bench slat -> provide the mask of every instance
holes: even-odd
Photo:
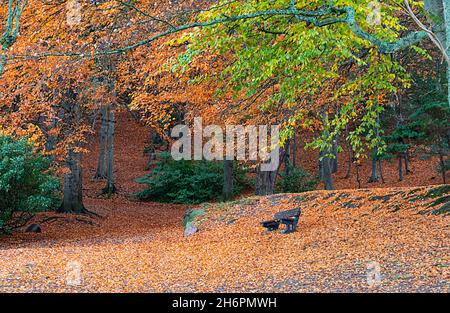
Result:
[[[297,209],[294,209],[281,212],[275,214],[274,217],[274,218],[279,220],[282,219],[295,218],[300,216],[301,211],[298,207]]]

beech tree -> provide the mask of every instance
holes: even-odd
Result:
[[[321,159],[335,160],[338,150],[335,141],[353,120],[357,125],[346,134],[354,157],[358,158],[377,147],[378,152],[383,149],[376,131],[378,126],[377,117],[390,94],[409,85],[408,75],[400,64],[390,58],[389,54],[412,47],[431,36],[427,30],[410,31],[400,23],[399,17],[407,16],[401,0],[393,0],[381,5],[383,13],[380,20],[371,18],[373,12],[368,1],[343,0],[339,1],[308,0],[242,1],[219,1],[195,10],[165,14],[158,2],[153,14],[149,13],[153,3],[144,0],[133,2],[109,1],[99,4],[81,2],[83,17],[80,26],[73,28],[65,22],[65,12],[60,3],[50,5],[33,2],[33,12],[26,12],[24,0],[8,0],[8,6],[2,6],[1,16],[5,18],[5,30],[2,35],[1,74],[7,66],[12,72],[1,87],[6,99],[10,99],[7,110],[35,116],[39,111],[24,104],[39,104],[43,112],[47,107],[45,98],[33,99],[41,86],[22,96],[16,85],[26,84],[32,78],[38,80],[49,69],[56,71],[67,62],[77,62],[83,70],[78,77],[93,77],[96,59],[125,54],[129,59],[117,65],[117,86],[106,90],[109,95],[119,90],[130,94],[133,108],[142,110],[150,122],[164,133],[172,118],[174,103],[183,103],[190,112],[216,113],[223,121],[248,123],[278,123],[282,125],[281,145],[287,141],[298,127],[318,131],[321,135],[306,145],[322,151]],[[177,46],[181,53],[175,62],[178,73],[188,73],[188,78],[180,78],[179,74],[165,75],[174,68],[157,68],[155,75],[146,75],[144,88],[129,87],[137,81],[136,76],[153,71],[158,62],[152,63],[153,42],[161,43],[158,49],[167,50],[167,46]],[[172,95],[169,102],[153,100],[164,98],[158,90],[161,85],[177,88],[192,80],[200,84],[185,87],[197,91],[195,100],[188,93]],[[441,6],[431,3],[425,8],[430,11],[442,7],[441,20],[448,31],[448,8],[444,0]],[[28,118],[20,127],[24,133],[42,135],[42,130],[37,131],[35,122]],[[21,14],[51,17],[36,28],[31,19],[24,19]],[[82,100],[93,93],[80,81],[76,81],[80,85],[78,94]],[[18,36],[19,20],[26,21],[25,30],[34,37]],[[98,105],[80,103],[83,113],[98,111]],[[200,99],[211,99],[216,90],[221,103],[209,100],[202,105]],[[108,153],[112,172],[113,147],[111,139]],[[98,46],[103,39],[109,43],[107,50]],[[45,64],[42,69],[31,71],[31,65]],[[107,124],[113,125],[113,118],[110,111]],[[214,108],[203,109],[210,103],[219,104]],[[21,66],[30,69],[26,76]],[[329,114],[326,123],[322,113]],[[73,146],[74,142],[67,142],[66,147]],[[56,88],[57,83],[46,88]],[[112,183],[112,173],[107,184]],[[330,172],[336,168],[332,163]]]

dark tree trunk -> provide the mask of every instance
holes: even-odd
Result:
[[[86,213],[87,211],[83,205],[82,184],[82,175],[81,158],[81,154],[72,150],[70,150],[66,161],[69,171],[64,177],[63,197],[63,201],[61,205],[58,210],[58,212],[65,213]]]
[[[107,161],[106,180],[107,180],[105,188],[103,190],[104,193],[110,194],[115,192],[116,188],[114,182],[114,166],[113,168],[114,162],[113,163],[114,155],[114,132],[115,122],[114,111],[109,107],[107,110],[108,121],[107,134],[106,144],[107,148]]]
[[[292,163],[293,167],[296,167],[297,148],[297,138],[296,131],[294,131],[293,141],[292,150]]]
[[[323,180],[325,185],[325,189],[328,190],[333,190],[334,188],[333,184],[332,171],[332,159],[327,157],[328,158],[324,158],[322,164]]]
[[[224,166],[224,176],[223,195],[223,199],[224,201],[228,201],[232,199],[233,193],[233,161],[231,160],[224,160],[223,164]]]
[[[319,158],[319,179],[323,181],[325,186],[326,191],[327,190],[333,190],[334,188],[333,184],[332,169],[332,164],[333,159],[329,157],[324,157],[327,153],[321,151],[319,155],[321,159],[321,161]]]
[[[382,165],[381,160],[378,160],[378,166],[381,180],[384,185],[385,182],[382,169]]]
[[[326,154],[322,151],[319,152],[318,170],[318,175],[320,180],[323,180],[324,176],[324,168],[323,170],[324,156]]]
[[[446,169],[445,164],[444,157],[442,153],[439,153],[439,157],[440,163],[441,173],[443,181],[443,184],[446,184]]]
[[[260,166],[259,164],[256,169],[256,183],[255,194],[258,195],[268,195],[273,194],[278,170],[270,171],[261,171]]]
[[[358,162],[356,165],[356,178],[358,185],[359,190],[362,187],[360,175],[359,170],[361,165]]]
[[[58,142],[58,137],[55,135],[48,135],[46,139],[45,146],[46,151],[49,152],[55,149],[56,146]],[[50,125],[51,126],[47,129],[46,130],[47,133],[51,130],[55,128],[57,125],[57,120],[56,118],[52,118]],[[55,160],[55,156],[54,155],[50,155],[49,158],[52,162]]]
[[[401,153],[398,157],[398,167],[399,181],[403,181],[403,170],[402,161],[402,157]]]
[[[108,123],[107,110],[106,106],[102,106],[101,111],[101,122],[99,142],[99,155],[97,169],[95,174],[94,179],[105,179],[107,175],[106,170],[106,147],[108,127]]]
[[[332,174],[333,166],[333,160],[329,155],[333,153],[333,151],[332,146],[331,148],[327,148],[323,151],[320,151],[319,166],[319,177],[323,180],[325,187],[326,190],[334,190]],[[324,138],[328,138],[328,131],[324,129]],[[323,119],[326,120],[327,118],[327,113],[323,112],[322,115],[323,115]]]
[[[346,174],[344,178],[346,179],[350,178],[352,163],[352,159],[353,159],[351,150],[349,150],[349,154],[347,170]]]
[[[369,180],[369,182],[376,182],[378,181],[377,168],[378,150],[378,146],[375,146],[372,152],[372,169],[371,176]],[[377,115],[377,125],[375,128],[375,132],[376,136],[379,136],[379,128],[380,120],[378,112]]]
[[[332,147],[332,153],[334,157],[334,158],[331,159],[332,173],[336,173],[338,170],[338,138],[339,137],[335,136]]]
[[[411,172],[409,168],[409,154],[407,150],[404,154],[405,171],[406,176],[407,175]]]
[[[372,150],[372,167],[371,176],[369,180],[369,183],[377,182],[378,180],[377,160],[377,148],[374,148],[373,152]]]
[[[346,139],[346,144],[348,153],[348,164],[346,174],[344,178],[347,179],[349,179],[350,178],[352,162],[353,162],[352,149],[350,142],[347,140]],[[346,138],[348,137],[348,132],[349,134],[348,127],[346,124],[346,128],[345,130],[346,134]]]
[[[285,174],[286,176],[289,175],[289,169],[291,160],[290,147],[290,141],[289,139],[286,143],[285,151],[284,162],[285,170]]]

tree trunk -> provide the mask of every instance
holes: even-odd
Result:
[[[353,159],[351,150],[349,150],[348,154],[349,152],[348,163],[347,170],[346,174],[344,178],[346,179],[350,178],[352,162],[352,158]]]
[[[291,160],[290,161],[291,156],[290,151],[290,141],[289,139],[286,143],[285,151],[284,162],[285,170],[285,174],[286,176],[289,175],[289,168]]]
[[[224,167],[224,176],[223,195],[223,199],[224,201],[228,201],[232,199],[233,193],[233,161],[231,160],[227,160],[225,159],[223,163]]]
[[[381,180],[384,185],[385,182],[382,169],[382,165],[381,160],[378,160],[378,166]]]
[[[332,171],[332,159],[327,157],[323,159],[322,166],[323,181],[324,181],[326,191],[327,190],[333,190],[334,188],[333,184]]]
[[[353,160],[352,152],[352,148],[350,142],[346,139],[346,143],[348,154],[348,165],[346,174],[344,178],[347,179],[349,179],[350,178],[352,162]],[[346,125],[345,130],[345,139],[346,137],[347,138],[349,134],[348,125]]]
[[[338,170],[338,138],[339,137],[335,136],[332,147],[332,153],[334,156],[335,157],[331,159],[332,173],[336,173]]]
[[[373,148],[372,155],[372,169],[371,176],[369,180],[369,184],[371,182],[376,182],[378,181],[377,168],[378,150],[378,146],[376,146]],[[377,114],[377,126],[374,128],[376,136],[378,137],[379,135],[380,117],[378,112]]]
[[[114,132],[115,122],[114,111],[108,106],[107,113],[108,119],[107,136],[106,140],[107,152],[107,163],[106,180],[107,178],[106,186],[103,190],[104,193],[110,194],[115,192],[116,188],[114,182],[113,160],[114,156]]]
[[[292,154],[292,163],[293,167],[296,167],[297,148],[297,138],[296,131],[294,131],[293,139]]]
[[[446,46],[446,34],[445,21],[446,23],[444,12],[444,5],[445,0],[424,0],[424,7],[428,14],[429,21],[432,26],[432,30],[444,46]]]
[[[332,171],[332,167],[333,159],[329,157],[324,157],[329,153],[326,151],[321,151],[319,154],[319,179],[323,181],[325,186],[326,191],[327,190],[332,190],[334,189],[333,182]]]
[[[450,52],[449,46],[450,44],[450,2],[447,0],[443,0],[443,5],[444,17],[445,25],[446,39],[444,43],[443,41],[444,47],[448,48],[446,49],[448,55]],[[447,78],[448,98],[448,103],[450,107],[450,64],[447,64]]]
[[[108,121],[107,110],[106,106],[102,106],[101,111],[101,122],[99,142],[99,155],[97,169],[95,174],[94,179],[105,179],[107,175],[106,170],[106,145],[108,133]]]
[[[58,137],[55,135],[48,135],[46,139],[45,146],[46,151],[49,152],[54,150],[58,142]],[[57,125],[57,120],[56,118],[52,118],[50,125],[50,127],[46,127],[46,131],[47,133],[52,129],[54,129]],[[55,159],[55,157],[52,153],[49,157],[52,163]]]
[[[398,159],[398,169],[399,177],[399,181],[403,181],[403,171],[402,160],[402,156],[403,155],[399,154]]]
[[[450,2],[447,0],[424,0],[424,5],[425,9],[429,14],[429,20],[432,26],[432,30],[443,45],[447,50],[448,54],[450,51],[448,48],[450,41]],[[450,67],[447,63],[447,70],[446,74],[448,83],[450,80]],[[450,107],[450,84],[447,83],[448,93],[448,103]]]
[[[72,148],[68,153],[68,156],[66,161],[69,171],[64,177],[64,186],[63,190],[64,194],[62,203],[57,212],[64,213],[86,213],[86,210],[83,204],[82,187],[82,175],[81,158],[81,154],[77,152],[74,152]]]
[[[319,151],[319,155],[318,168],[318,175],[320,180],[323,180],[324,176],[323,165],[324,155],[325,155],[324,151]]]
[[[273,194],[277,175],[278,171],[278,169],[273,171],[261,171],[260,169],[260,165],[258,165],[256,169],[256,183],[255,194],[258,195],[268,195]]]
[[[326,148],[325,151],[321,151],[320,153],[319,166],[319,176],[321,180],[323,180],[325,187],[326,190],[334,190],[332,174],[333,166],[333,161],[332,157],[327,156],[333,153],[332,148]],[[323,119],[326,120],[327,118],[327,114],[326,112],[322,112]],[[328,138],[328,134],[327,130],[324,130],[324,138]]]
[[[361,166],[362,165],[358,162],[357,164],[356,162],[356,178],[358,185],[358,189],[360,189],[362,187],[360,175],[359,170]]]
[[[409,166],[409,154],[407,150],[404,155],[405,171],[405,175],[408,175],[410,173]]]
[[[446,184],[446,170],[444,158],[442,153],[439,153],[439,157],[440,163],[441,173],[443,181],[443,184]]]
[[[369,180],[369,183],[376,182],[378,181],[377,161],[376,154],[377,156],[377,150],[375,147],[372,153],[372,167],[371,176]]]

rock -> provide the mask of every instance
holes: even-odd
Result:
[[[185,228],[184,232],[184,236],[186,237],[190,236],[194,234],[198,231],[198,228],[195,226],[189,223],[188,223]]]
[[[41,227],[37,224],[32,224],[27,227],[26,232],[39,233],[41,233]]]
[[[203,209],[195,209],[189,208],[186,212],[183,219],[183,226],[187,227],[188,225],[189,224],[193,222],[196,218],[197,217],[202,215],[205,214],[205,210]]]

